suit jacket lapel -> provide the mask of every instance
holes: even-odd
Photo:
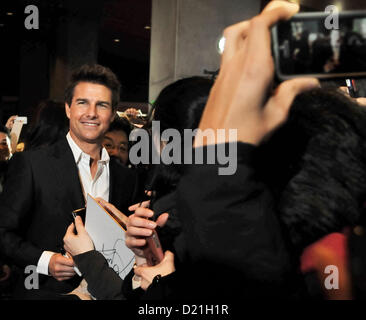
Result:
[[[59,190],[59,195],[65,195],[65,198],[61,199],[61,201],[69,201],[72,210],[78,209],[85,206],[85,202],[80,182],[79,175],[76,163],[71,150],[65,137],[57,143],[54,147],[54,151],[52,155],[54,161],[51,161],[51,165],[54,165],[54,170],[57,185]]]
[[[119,189],[119,182],[118,171],[116,167],[116,163],[114,161],[110,161],[109,164],[109,168],[110,174],[109,172],[110,177],[109,192],[109,202],[111,203],[118,208],[120,205],[120,198],[117,193]]]

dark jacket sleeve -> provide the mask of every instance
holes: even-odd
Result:
[[[3,193],[0,195],[0,252],[12,260],[16,264],[23,267],[30,265],[37,265],[39,259],[42,253],[41,249],[36,247],[30,242],[24,240],[24,235],[26,231],[27,224],[31,221],[32,215],[34,185],[33,180],[33,176],[30,162],[26,154],[19,153],[15,155],[10,162]]]
[[[286,276],[289,269],[289,258],[282,235],[281,229],[276,215],[271,195],[264,184],[258,178],[254,168],[256,148],[251,145],[239,143],[237,147],[237,171],[232,175],[219,175],[219,164],[207,165],[190,165],[186,167],[177,189],[177,207],[186,246],[185,259],[187,266],[184,271],[188,270],[187,279],[198,290],[189,290],[199,297],[218,297],[222,296],[229,297],[231,292],[239,292],[241,296],[276,296],[284,285]],[[204,152],[209,150],[206,146]]]
[[[82,254],[74,256],[73,258],[76,265],[82,274],[83,278],[87,281],[89,293],[98,300],[123,300],[125,299],[122,293],[123,280],[117,275],[112,268],[110,268],[106,260],[102,254],[96,250],[92,250]]]

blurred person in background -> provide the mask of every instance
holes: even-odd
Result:
[[[9,131],[6,127],[0,126],[0,193],[2,192],[5,175],[7,168],[7,164],[9,159],[11,158],[12,154],[10,139],[10,135]]]
[[[27,133],[25,140],[25,150],[30,150],[36,148],[42,147],[49,146],[53,144],[62,138],[67,134],[68,130],[68,120],[65,113],[65,108],[63,103],[56,102],[52,100],[47,100],[40,103],[37,108],[35,116]]]
[[[3,186],[8,165],[8,162],[12,155],[11,148],[10,138],[10,134],[8,128],[4,126],[0,126],[0,195],[3,190]],[[0,254],[0,299],[6,298],[10,284],[10,279],[11,270],[9,266],[3,262],[2,256]]]
[[[116,117],[116,118],[111,124],[108,131],[106,133],[103,140],[103,145],[107,151],[110,157],[114,157],[119,160],[119,162],[125,166],[128,166],[129,162],[129,137],[131,130],[132,132],[132,127],[129,121],[125,118]]]

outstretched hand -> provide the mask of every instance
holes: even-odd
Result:
[[[174,259],[174,255],[171,251],[166,251],[163,260],[158,264],[154,266],[136,266],[134,269],[134,273],[141,278],[141,288],[145,290],[150,286],[156,276],[159,275],[163,277],[172,273],[175,271]]]
[[[68,228],[65,235],[63,240],[64,242],[64,249],[73,256],[84,253],[90,251],[94,249],[94,245],[92,240],[86,230],[83,224],[81,217],[77,216],[72,224]],[[75,234],[75,229],[76,227],[77,234]]]
[[[356,102],[362,106],[366,106],[366,98],[364,97],[356,98],[352,98],[350,95],[347,87],[339,87],[340,90],[347,96],[351,99]]]
[[[225,29],[224,36],[226,40],[225,48],[222,58],[220,72],[212,89],[199,126],[200,130],[195,139],[195,147],[199,147],[206,143],[203,138],[203,131],[207,129],[223,129],[227,132],[231,129],[237,129],[237,137],[221,136],[214,143],[221,143],[239,141],[257,145],[269,134],[286,121],[290,107],[295,97],[302,92],[319,86],[319,81],[314,78],[299,78],[283,82],[275,91],[271,93],[274,75],[274,64],[271,52],[271,27],[279,21],[289,19],[299,11],[299,5],[281,1],[271,1],[261,14],[249,20],[236,24]]]
[[[10,117],[7,121],[5,125],[9,130],[12,130],[15,120],[18,116],[19,115],[14,115]]]
[[[128,217],[126,237],[126,245],[134,252],[137,257],[144,258],[143,248],[146,244],[146,238],[152,235],[153,230],[158,226],[163,227],[166,223],[170,214],[164,213],[157,218],[156,222],[149,220],[154,214],[152,210],[142,207],[138,207],[137,205],[130,207],[130,210],[135,210],[134,214],[133,214]]]

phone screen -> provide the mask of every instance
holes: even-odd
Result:
[[[286,79],[298,76],[310,75],[320,78],[353,77],[362,76],[366,76],[366,11],[359,12],[339,13],[338,28],[327,26],[326,19],[329,18],[329,14],[319,13],[314,13],[298,14],[288,21],[279,23],[273,30],[273,39],[274,53],[277,73],[280,79]]]

